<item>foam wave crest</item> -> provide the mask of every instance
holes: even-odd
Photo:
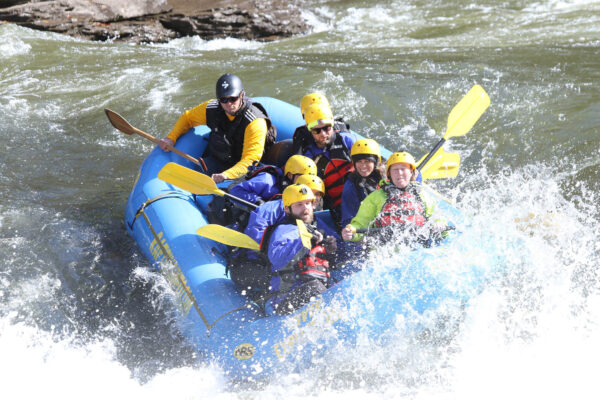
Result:
[[[187,368],[176,368],[157,375],[147,383],[141,383],[131,376],[131,371],[124,365],[116,361],[117,352],[114,343],[109,340],[101,340],[79,345],[68,339],[56,340],[49,334],[23,324],[13,324],[4,318],[0,322],[0,350],[5,361],[0,368],[3,378],[3,391],[21,398],[56,397],[75,399],[83,396],[94,399],[111,398],[136,398],[159,399],[171,397],[197,399],[220,398],[235,398],[222,390],[223,382],[218,369],[210,367],[197,369]]]
[[[233,38],[229,37],[221,39],[205,40],[197,36],[189,37],[175,39],[165,44],[157,44],[152,46],[161,47],[174,48],[174,49],[190,51],[209,51],[232,50],[248,50],[257,49],[265,45],[263,42],[253,41]]]
[[[31,45],[28,44],[17,38],[12,37],[12,35],[8,34],[4,34],[3,31],[8,31],[0,28],[0,58],[7,58],[19,55],[23,55],[28,54],[31,50]],[[9,41],[5,39],[10,38]]]

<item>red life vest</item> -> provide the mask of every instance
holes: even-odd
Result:
[[[326,258],[327,253],[325,247],[319,244],[314,246],[304,258],[298,262],[298,273],[301,278],[314,278],[320,280],[326,285],[330,276],[329,267],[329,263]]]
[[[388,196],[381,210],[374,223],[375,227],[384,227],[394,225],[399,225],[404,229],[410,227],[420,227],[424,225],[427,219],[424,214],[425,210],[425,205],[414,185],[410,185],[405,189],[400,189],[392,184],[384,186],[384,189]]]
[[[319,174],[322,178],[326,188],[325,204],[326,208],[335,209],[341,205],[341,197],[346,177],[348,173],[354,171],[354,167],[350,156],[350,152],[346,147],[341,136],[337,135],[329,150],[329,158],[324,154],[318,155],[315,160]]]

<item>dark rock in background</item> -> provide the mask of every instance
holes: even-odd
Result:
[[[20,4],[22,4],[30,2],[31,1],[25,0],[0,0],[0,8],[4,8],[9,7]]]
[[[204,39],[231,37],[243,39],[270,41],[306,32],[308,28],[298,9],[278,0],[262,1],[240,0],[231,5],[218,8],[204,9],[208,4],[212,6],[228,4],[233,2],[177,0],[131,0],[127,1],[117,0],[61,0],[37,2],[29,2],[0,0],[0,7],[6,4],[23,3],[0,9],[0,20],[35,29],[56,32],[78,37],[103,41],[108,40],[138,43],[165,42],[178,37],[189,36],[199,36]]]

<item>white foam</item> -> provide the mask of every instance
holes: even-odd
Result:
[[[520,9],[501,3],[490,5],[471,3],[463,6],[449,17],[444,6],[421,7],[401,1],[394,1],[385,6],[379,4],[363,7],[319,7],[303,14],[312,27],[313,35],[327,33],[329,40],[320,40],[318,46],[319,50],[349,52],[364,49],[397,47],[407,51],[418,52],[423,48],[446,53],[463,47],[484,46],[529,45],[533,43],[581,42],[585,43],[596,38],[598,25],[600,21],[600,6],[596,0],[550,0],[534,3]],[[555,29],[558,24],[562,29]],[[360,35],[355,33],[360,29]],[[314,45],[308,44],[309,49]]]
[[[335,14],[330,8],[326,7],[316,7],[310,10],[304,8],[300,11],[303,18],[310,27],[311,25],[311,33],[318,33],[327,31],[333,28],[333,21]]]
[[[234,397],[223,390],[224,386],[218,369],[210,367],[194,369],[190,368],[176,368],[157,375],[148,383],[142,384],[132,377],[129,369],[115,360],[115,344],[109,340],[99,341],[78,345],[67,339],[55,340],[51,335],[20,323],[12,324],[6,317],[0,320],[0,352],[3,356],[3,361],[0,365],[0,373],[3,377],[3,393],[13,395],[19,398],[52,398],[75,399],[138,398],[153,399],[176,398],[212,398],[223,399]]]
[[[524,9],[524,11],[538,12],[561,11],[588,10],[590,9],[590,7],[598,6],[598,0],[546,0],[548,1],[537,2],[527,5]]]
[[[386,7],[379,5],[367,8],[361,8],[351,7],[347,9],[347,13],[341,16],[336,22],[336,29],[345,30],[355,30],[357,26],[363,27],[367,27],[369,30],[373,28],[391,28],[398,24],[407,24],[411,22],[411,17],[410,10],[415,8],[404,4],[397,7]]]
[[[16,38],[13,38],[7,41],[6,40],[2,40],[4,35],[0,35],[0,58],[7,58],[12,57],[17,55],[21,55],[28,54],[31,50],[31,46],[23,41]]]
[[[151,103],[149,110],[159,111],[165,109],[165,103],[170,103],[171,95],[177,93],[181,87],[181,82],[176,78],[169,75],[171,71],[165,70],[158,73],[158,84],[153,86],[147,95]]]
[[[500,292],[492,292],[478,299],[467,321],[468,327],[459,341],[460,352],[452,356],[450,362],[452,371],[452,397],[474,399],[483,396],[490,399],[527,398],[562,399],[566,398],[595,399],[600,395],[600,388],[594,384],[597,360],[600,355],[600,345],[597,339],[600,332],[598,325],[598,296],[594,295],[590,300],[589,315],[577,315],[572,308],[573,292],[555,292],[550,291],[539,293],[550,297],[546,306],[543,299],[534,299],[541,302],[542,310],[512,320],[508,326],[500,317],[499,312],[506,308],[504,304],[507,299]],[[582,326],[582,322],[589,319],[593,321],[592,326]]]
[[[226,38],[209,40],[205,40],[197,36],[175,39],[165,44],[158,44],[152,46],[171,48],[188,51],[192,50],[197,51],[208,51],[231,50],[249,50],[258,49],[266,44],[262,42],[245,40],[228,37]]]

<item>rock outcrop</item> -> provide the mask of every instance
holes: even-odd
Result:
[[[186,36],[199,36],[204,39],[231,37],[243,39],[269,41],[291,36],[299,33],[306,32],[308,28],[299,11],[293,7],[282,7],[281,0],[273,7],[274,1],[239,1],[237,6],[228,6],[210,9],[191,10],[188,6],[180,10],[172,7],[167,0],[53,0],[55,1],[27,2],[0,9],[0,21],[18,24],[34,29],[56,32],[78,37],[103,41],[107,40],[140,43],[163,43],[175,38]],[[16,1],[1,0],[0,6]],[[187,2],[191,5],[202,4],[204,2]]]

